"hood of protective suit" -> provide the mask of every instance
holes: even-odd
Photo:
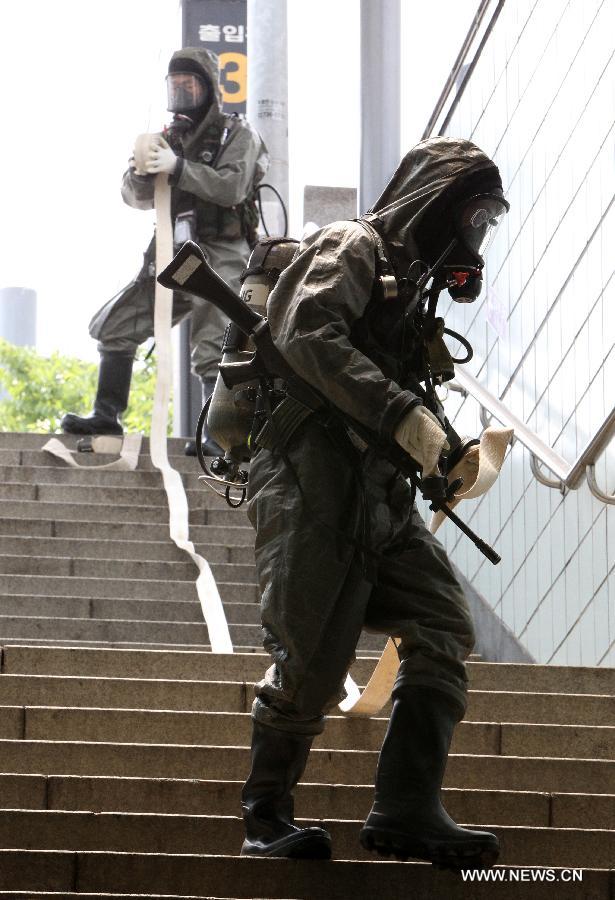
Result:
[[[190,148],[200,143],[202,137],[212,125],[217,125],[223,116],[222,109],[222,99],[219,84],[219,62],[216,54],[206,49],[198,48],[184,48],[173,53],[169,66],[169,71],[179,71],[183,61],[186,61],[186,71],[192,72],[201,76],[207,84],[210,90],[211,104],[204,117],[184,141],[186,156],[190,156]]]
[[[382,194],[372,208],[363,218],[375,225],[398,262],[409,261],[420,258],[432,264],[454,236],[454,213],[459,204],[475,194],[503,188],[498,169],[489,157],[469,140],[447,137],[434,137],[421,142],[406,154]]]

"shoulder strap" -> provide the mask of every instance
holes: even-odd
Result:
[[[389,300],[395,299],[399,296],[399,291],[395,272],[385,247],[385,243],[376,229],[369,223],[360,217],[353,220],[363,228],[371,237],[374,242],[377,261],[377,276],[381,284],[383,292],[383,300]]]
[[[289,264],[299,245],[299,240],[283,237],[285,238],[261,238],[255,245],[249,258],[247,267],[241,275],[242,282],[246,277],[264,274],[270,276],[277,280],[281,272]],[[288,252],[284,258],[276,252],[276,248],[284,246],[288,245]],[[269,259],[270,255],[276,257],[273,264]]]

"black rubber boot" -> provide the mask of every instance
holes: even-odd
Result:
[[[62,429],[65,433],[85,435],[103,434],[108,435],[123,435],[123,430],[119,417],[127,408],[132,374],[133,358],[123,353],[102,351],[100,357],[98,384],[93,412],[89,415],[82,417],[72,413],[65,414],[61,422]]]
[[[459,706],[443,692],[428,687],[407,685],[396,689],[390,722],[379,758],[376,780],[375,802],[360,834],[361,845],[384,856],[393,855],[402,861],[410,857],[429,861],[439,868],[458,870],[488,868],[496,862],[499,854],[498,838],[489,832],[468,830],[457,826],[441,804],[441,788],[454,727],[459,718]]]
[[[202,447],[204,455],[213,457],[224,456],[224,451],[211,436],[208,431],[206,422],[203,429],[202,442]],[[202,384],[202,401],[204,405],[212,394],[215,388],[217,377],[208,377],[201,378]],[[186,442],[184,452],[186,456],[197,456],[196,445],[196,440],[191,440]]]
[[[252,769],[242,792],[242,805],[246,834],[246,838],[241,849],[241,854],[265,857],[277,857],[327,859],[331,858],[331,838],[327,831],[318,827],[300,828],[294,824],[294,802],[292,792],[304,771],[312,741],[312,736],[292,734],[269,727],[253,720],[252,751]]]

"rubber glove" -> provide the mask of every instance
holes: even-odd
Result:
[[[151,144],[145,163],[145,169],[148,174],[157,174],[161,173],[172,174],[176,166],[178,157],[176,155],[162,136],[158,135],[156,141]]]
[[[394,437],[398,444],[421,466],[423,476],[427,476],[438,472],[438,461],[442,450],[449,448],[445,433],[436,416],[423,406],[414,407],[402,418],[394,432]]]

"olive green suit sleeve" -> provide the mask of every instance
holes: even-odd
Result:
[[[371,297],[375,273],[375,256],[373,241],[361,226],[352,222],[338,222],[324,228],[302,243],[299,254],[282,274],[268,301],[267,311],[274,342],[294,370],[342,411],[383,436],[390,438],[401,416],[421,401],[411,391],[403,390],[351,343],[352,324],[363,316]]]
[[[145,210],[154,208],[154,196],[155,178],[151,175],[137,175],[131,167],[124,173],[120,192],[125,203],[133,208]]]
[[[263,142],[255,130],[247,123],[241,122],[234,127],[220,154],[219,158],[213,166],[185,159],[180,160],[170,180],[171,184],[194,195],[201,200],[225,207],[232,207],[245,200],[253,185],[259,182],[267,168],[268,158]]]

